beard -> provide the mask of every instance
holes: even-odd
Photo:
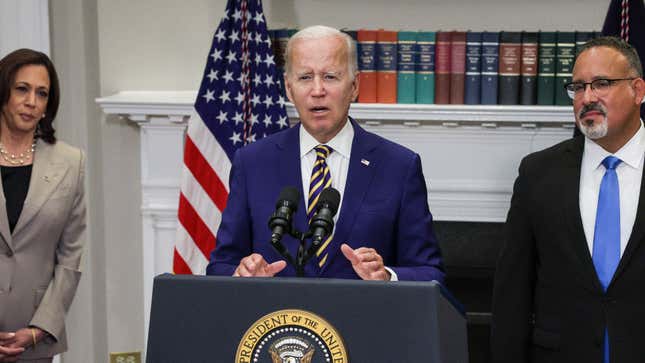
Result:
[[[576,116],[578,122],[578,126],[582,134],[590,139],[595,140],[599,139],[607,135],[608,131],[608,126],[607,113],[605,108],[601,105],[597,103],[592,103],[587,105],[586,105],[580,110]],[[588,122],[584,119],[584,115],[590,111],[597,111],[602,113],[603,118],[598,122],[591,120]]]

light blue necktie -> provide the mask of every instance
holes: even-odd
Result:
[[[600,185],[595,226],[592,257],[595,269],[605,293],[611,281],[620,259],[620,216],[619,185],[615,168],[621,163],[621,160],[613,156],[607,156],[602,163],[607,168]],[[608,331],[605,327],[604,336],[604,363],[609,363],[609,346]]]

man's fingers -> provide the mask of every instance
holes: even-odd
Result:
[[[268,277],[273,276],[284,269],[286,266],[286,261],[277,261],[269,265],[264,258],[259,254],[255,253],[245,257],[241,260],[233,275],[233,276],[246,277]]]
[[[352,265],[357,265],[360,261],[360,260],[353,249],[348,245],[346,244],[342,244],[341,246],[341,250],[344,256],[349,260]]]
[[[273,276],[283,270],[286,266],[286,261],[280,260],[267,265],[265,269],[267,276]]]

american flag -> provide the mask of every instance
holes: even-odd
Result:
[[[602,30],[602,34],[616,36],[621,38],[633,46],[638,53],[641,63],[645,63],[645,2],[642,0],[612,0],[609,6],[604,24]],[[645,103],[641,107],[641,118],[645,118]]]
[[[288,127],[285,105],[285,99],[281,96],[279,79],[282,75],[278,74],[262,7],[261,0],[229,0],[223,17],[214,35],[201,84],[188,125],[185,141],[183,167],[178,212],[178,225],[176,243],[173,255],[173,272],[177,274],[203,274],[216,241],[216,232],[221,220],[221,214],[226,205],[229,190],[228,178],[234,153],[239,148],[272,133]]]

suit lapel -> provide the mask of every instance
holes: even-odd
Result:
[[[55,155],[52,155],[54,150],[54,146],[38,140],[34,157],[33,167],[28,192],[23,207],[22,211],[14,230],[14,234],[19,233],[39,211],[42,206],[56,189],[64,176],[68,170],[68,164],[56,159]]]
[[[4,188],[1,177],[0,179],[0,236],[9,249],[13,251],[12,240],[8,219],[7,211],[6,206],[6,201],[4,193]]]
[[[579,204],[580,186],[580,178],[582,158],[584,146],[584,137],[578,137],[573,140],[565,154],[562,174],[565,204],[565,217],[567,221],[571,238],[571,242],[574,253],[582,265],[582,276],[592,291],[603,290],[598,280],[584,232]]]
[[[373,138],[352,119],[350,118],[354,131],[354,136],[347,178],[340,213],[332,241],[328,247],[328,261],[331,261],[336,255],[340,253],[340,245],[347,241],[363,201],[368,191],[376,169],[379,165],[379,161],[374,151],[378,145]],[[327,262],[321,272],[325,270],[331,263]],[[364,161],[369,161],[366,166]]]
[[[645,167],[641,183],[641,187],[637,209],[637,212],[633,228],[625,250],[620,260],[616,271],[612,279],[612,284],[625,269],[630,260],[635,253],[645,237]]]

